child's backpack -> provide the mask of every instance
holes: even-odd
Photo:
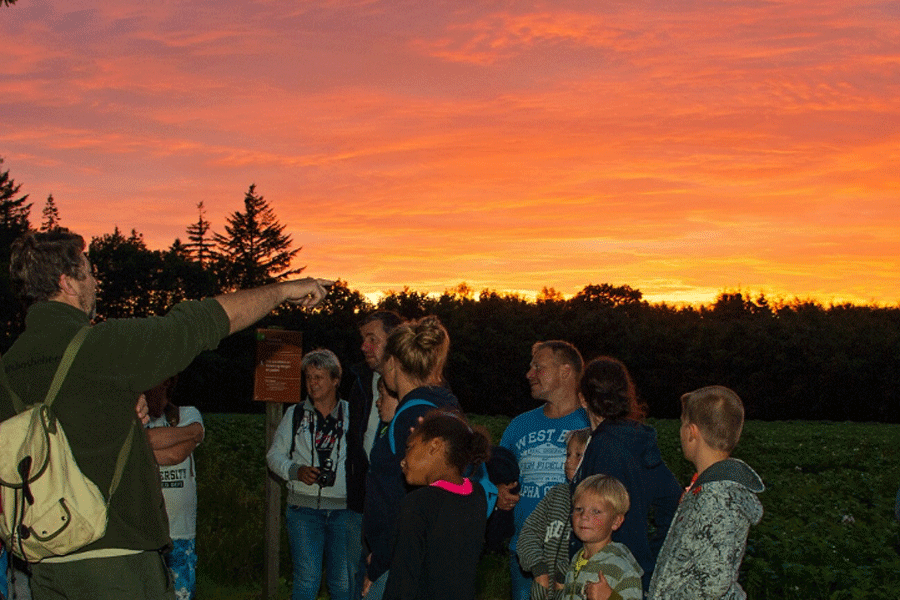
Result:
[[[79,348],[90,330],[86,325],[76,335],[67,347],[44,401],[27,407],[9,385],[4,368],[0,365],[0,383],[11,397],[17,415],[0,423],[0,536],[9,551],[26,561],[36,562],[48,557],[71,553],[101,538],[106,531],[109,500],[119,483],[134,435],[134,427],[130,427],[127,438],[119,453],[107,500],[95,484],[80,471],[61,425],[52,411],[52,405]]]
[[[471,465],[463,475],[471,480],[480,484],[485,493],[487,502],[487,516],[490,517],[495,507],[498,496],[498,489],[494,483],[490,480],[488,472],[484,463],[476,465],[473,469]],[[397,455],[396,441],[394,436],[395,424],[400,413],[409,408],[416,406],[429,406],[437,408],[435,404],[429,401],[422,399],[413,399],[399,407],[390,423],[388,431],[389,443],[392,454]]]

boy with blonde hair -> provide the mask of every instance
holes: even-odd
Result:
[[[611,541],[612,532],[621,526],[630,505],[629,495],[624,485],[612,476],[597,474],[584,479],[577,487],[573,496],[572,522],[573,532],[582,542],[583,546],[572,559],[566,578],[564,593],[565,600],[585,599],[594,600],[642,600],[641,576],[644,572],[625,544]]]
[[[571,482],[580,463],[591,434],[590,427],[569,431],[567,436],[566,459],[564,466],[567,482],[552,487],[525,520],[520,532],[517,548],[519,562],[523,570],[531,572],[533,578],[530,600],[556,600],[561,598],[569,565],[569,541],[571,530],[572,499]]]
[[[764,511],[757,495],[765,489],[758,474],[744,462],[730,457],[740,437],[744,418],[743,404],[735,392],[723,386],[708,386],[683,395],[680,437],[684,457],[696,466],[697,472],[682,499],[660,553],[650,585],[648,598],[663,600],[712,599],[743,600],[746,595],[737,581],[750,525],[758,524]]]

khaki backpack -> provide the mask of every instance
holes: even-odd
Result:
[[[27,407],[9,385],[4,368],[0,362],[0,383],[11,397],[17,415],[0,423],[0,535],[10,552],[27,561],[36,562],[48,557],[71,553],[101,538],[106,531],[109,500],[119,483],[133,441],[134,427],[130,427],[126,441],[119,453],[112,481],[106,499],[95,484],[81,472],[72,453],[66,436],[52,409],[52,405],[79,348],[90,330],[86,325],[76,335],[67,347],[44,401]]]

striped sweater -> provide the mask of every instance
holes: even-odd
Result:
[[[602,572],[613,591],[610,600],[641,600],[643,593],[641,579],[643,571],[627,547],[623,543],[610,542],[588,559],[583,558],[583,548],[576,553],[572,560],[567,574],[564,595],[565,600],[581,600],[585,598],[584,588],[586,583],[599,581],[599,572]]]
[[[569,539],[571,532],[571,493],[570,484],[564,483],[552,487],[530,515],[526,519],[521,529],[517,549],[519,563],[523,570],[531,572],[534,577],[547,574],[551,585],[550,589],[545,588],[535,581],[532,585],[531,600],[555,600],[562,596],[562,590],[555,590],[554,582],[564,583],[569,565]]]

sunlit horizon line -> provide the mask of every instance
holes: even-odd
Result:
[[[692,286],[676,281],[646,281],[643,288],[640,281],[601,281],[585,272],[585,283],[558,285],[543,283],[532,288],[520,284],[504,285],[492,274],[448,280],[444,283],[432,276],[425,279],[412,279],[406,282],[385,278],[380,281],[364,278],[356,279],[361,282],[354,285],[352,276],[341,276],[339,267],[333,278],[344,280],[350,289],[358,292],[375,306],[388,295],[407,289],[434,299],[446,293],[452,293],[463,283],[471,289],[471,296],[477,299],[483,291],[520,297],[534,303],[544,287],[554,290],[564,300],[569,300],[589,285],[628,286],[642,293],[642,300],[651,305],[678,308],[697,308],[713,306],[722,295],[740,293],[747,300],[754,301],[762,296],[773,307],[810,302],[824,307],[847,305],[881,308],[900,308],[900,298],[893,300],[862,296],[846,292],[810,291],[792,292],[782,286],[768,285],[744,285],[738,282],[718,286],[704,285]],[[116,225],[112,228],[127,238],[133,230],[143,237],[147,249],[166,251],[172,244],[162,244],[156,235],[146,235],[136,227],[124,227]],[[299,257],[291,264],[291,269],[306,266],[303,275],[329,277],[329,273],[321,272],[304,257]],[[88,233],[91,227],[61,224],[84,236],[87,243],[113,231],[95,235]],[[174,237],[186,243],[187,234]],[[302,248],[310,250],[305,244],[300,244]]]
[[[463,284],[471,289],[471,297],[478,299],[483,292],[490,292],[505,296],[517,296],[534,303],[545,287],[560,295],[563,300],[570,300],[589,285],[627,286],[640,292],[644,301],[653,306],[666,306],[676,308],[697,308],[713,306],[722,295],[740,293],[747,301],[755,301],[763,296],[772,307],[811,302],[825,307],[847,305],[881,308],[900,307],[900,300],[885,300],[845,293],[829,292],[793,292],[773,286],[745,286],[741,283],[725,284],[718,286],[692,286],[668,281],[658,285],[650,285],[646,288],[635,282],[590,280],[582,284],[561,286],[543,284],[535,288],[492,284],[489,277],[448,279],[446,284],[433,279],[404,282],[378,282],[364,281],[354,285],[352,277],[343,277],[338,273],[335,278],[344,281],[349,289],[358,292],[375,307],[390,294],[409,290],[433,299],[447,293],[453,293]],[[133,230],[143,237],[148,250],[167,250],[170,245],[154,248],[160,244],[135,228],[113,227],[127,238]],[[291,268],[307,267],[302,275],[328,277],[327,273],[313,272],[311,265],[302,258],[296,258]],[[86,243],[99,236],[85,235]],[[176,236],[183,242],[187,241],[185,236]],[[660,287],[677,289],[657,291]]]
[[[687,290],[679,292],[663,293],[645,293],[638,288],[632,288],[642,293],[641,300],[652,306],[660,307],[665,306],[678,309],[712,307],[722,295],[733,294],[741,294],[746,301],[755,302],[764,297],[770,307],[774,308],[799,304],[813,303],[825,308],[847,305],[876,308],[900,308],[900,300],[892,302],[871,299],[865,300],[858,297],[833,295],[827,301],[811,294],[803,295],[757,291],[747,288],[727,286],[715,292],[707,291],[699,292]],[[380,302],[390,295],[402,292],[406,290],[420,294],[432,299],[438,298],[445,294],[453,294],[457,286],[447,286],[443,291],[432,291],[420,289],[413,285],[395,286],[379,291],[365,291],[346,282],[349,289],[357,291],[373,306],[378,306]],[[520,297],[534,304],[540,293],[532,290],[516,289],[503,289],[487,287],[479,290],[474,290],[470,297],[479,300],[483,292],[495,293],[501,296]],[[578,292],[573,293],[559,293],[563,301],[574,299]],[[579,291],[591,284],[586,284]]]

